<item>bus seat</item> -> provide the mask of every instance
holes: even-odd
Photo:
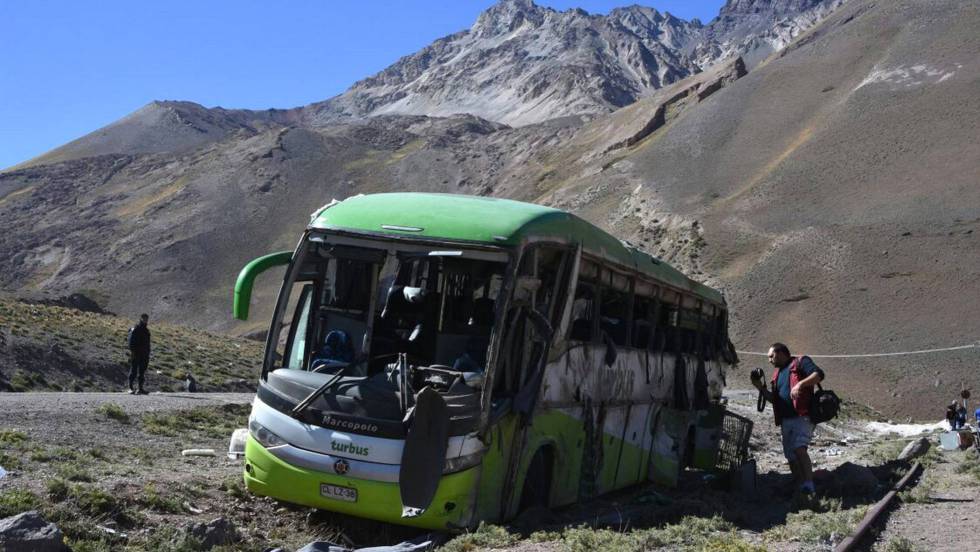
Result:
[[[336,329],[328,332],[321,347],[316,353],[311,363],[310,369],[313,370],[319,365],[337,362],[348,363],[353,361],[355,351],[349,335],[346,331]]]

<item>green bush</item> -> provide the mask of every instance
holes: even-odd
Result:
[[[57,470],[58,476],[68,481],[79,482],[91,482],[94,480],[90,473],[80,466],[73,463],[69,463],[58,466]]]
[[[236,478],[232,479],[227,479],[223,481],[220,488],[233,498],[240,499],[244,499],[248,497],[243,484],[241,478]]]
[[[70,488],[70,496],[78,506],[81,511],[92,516],[107,515],[111,516],[123,510],[123,507],[117,498],[97,487],[77,485]]]
[[[6,448],[21,444],[28,439],[27,435],[23,432],[15,430],[0,430],[0,445],[2,445]]]
[[[125,424],[130,423],[130,416],[124,411],[120,405],[111,402],[107,402],[100,405],[96,410],[96,412],[104,415],[111,419],[113,419]]]
[[[856,508],[845,510],[832,510],[824,512],[802,511],[787,514],[787,524],[767,530],[764,534],[764,539],[768,541],[783,541],[794,540],[810,544],[826,544],[835,545],[848,536],[864,516],[867,510],[866,505]]]
[[[101,449],[93,448],[88,450],[88,454],[94,459],[105,461],[109,461],[109,459],[105,452]]]
[[[38,496],[29,491],[17,489],[11,489],[0,493],[0,518],[9,517],[27,511],[37,509],[42,503]]]
[[[469,552],[484,548],[501,548],[513,545],[520,540],[519,535],[512,534],[502,527],[481,522],[476,531],[460,535],[446,543],[440,550],[447,552]]]
[[[955,466],[954,471],[958,474],[963,474],[971,476],[971,482],[975,485],[980,485],[980,455],[971,450],[966,452],[961,462]]]
[[[924,550],[905,537],[891,538],[883,547],[878,548],[879,552],[921,552]]]
[[[139,499],[139,503],[148,508],[164,513],[181,513],[185,512],[185,508],[183,507],[181,497],[162,493],[158,491],[155,485],[151,483],[144,486],[142,495]]]
[[[8,470],[18,470],[22,468],[23,464],[20,459],[20,458],[4,452],[0,452],[0,466]]]
[[[68,498],[70,492],[70,488],[64,479],[58,478],[53,478],[46,481],[46,489],[48,494],[51,498],[59,501]]]

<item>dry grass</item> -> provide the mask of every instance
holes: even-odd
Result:
[[[90,313],[62,307],[31,304],[0,298],[0,329],[7,337],[8,352],[24,346],[29,361],[33,351],[53,351],[74,361],[78,368],[74,373],[60,372],[48,366],[27,369],[21,368],[6,374],[15,391],[61,390],[70,391],[93,391],[118,390],[119,384],[105,381],[109,374],[122,382],[128,372],[129,355],[126,340],[132,321],[115,316]],[[148,375],[151,382],[174,390],[182,388],[184,376],[190,371],[205,390],[219,390],[237,380],[254,381],[259,370],[264,345],[254,341],[219,335],[168,323],[151,324],[153,346]]]
[[[840,500],[823,499],[818,501],[814,509],[797,511],[788,514],[786,524],[767,530],[763,535],[764,540],[771,542],[776,541],[796,541],[810,544],[835,545],[849,535],[864,516],[867,510],[867,505],[849,509],[842,509]]]
[[[764,549],[742,539],[737,533],[733,525],[717,516],[708,518],[688,516],[677,523],[656,528],[621,531],[609,529],[597,529],[584,526],[568,528],[558,531],[532,533],[526,540],[535,543],[550,543],[558,550],[570,552],[590,552],[596,550],[620,552],[637,552],[665,547],[672,550],[730,552],[756,552]],[[452,552],[466,552],[480,550],[506,548],[524,541],[521,536],[500,526],[481,524],[477,531],[458,536],[440,549]]]

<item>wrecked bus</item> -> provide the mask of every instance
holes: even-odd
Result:
[[[442,530],[472,527],[480,521],[503,521],[532,505],[560,506],[648,480],[672,485],[685,465],[713,466],[724,408],[720,403],[726,368],[736,360],[728,338],[726,304],[721,294],[577,217],[557,209],[501,199],[440,194],[392,193],[357,196],[327,205],[314,214],[296,249],[256,258],[241,271],[235,289],[234,316],[247,320],[253,282],[258,274],[274,266],[287,266],[272,320],[245,448],[244,481],[251,492],[303,505],[394,523]]]

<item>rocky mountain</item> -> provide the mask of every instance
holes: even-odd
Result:
[[[404,114],[440,116],[468,113],[516,127],[568,115],[606,113],[632,103],[658,89],[696,73],[725,58],[751,53],[754,61],[786,45],[788,41],[841,4],[842,0],[729,0],[715,20],[705,27],[698,21],[685,21],[654,9],[635,5],[612,10],[608,15],[592,15],[582,10],[559,11],[535,5],[531,0],[503,0],[482,14],[470,29],[439,40],[416,53],[403,58],[380,73],[359,82],[339,97],[311,106],[313,120],[321,123],[382,114]]]
[[[591,111],[513,127],[477,116],[384,115],[328,120],[321,104],[288,111],[249,112],[207,109],[181,102],[161,102],[51,153],[0,174],[0,287],[10,291],[44,289],[64,294],[80,290],[122,316],[149,310],[156,319],[175,320],[205,328],[243,333],[265,326],[276,290],[275,276],[261,282],[252,323],[239,327],[230,320],[230,294],[238,269],[260,253],[292,248],[311,211],[334,198],[387,190],[435,191],[508,197],[568,208],[725,291],[732,308],[734,341],[740,350],[760,351],[777,338],[808,354],[894,352],[959,345],[977,340],[980,272],[980,169],[980,64],[980,6],[952,0],[850,0],[760,64],[733,58],[675,80],[612,112]],[[833,389],[891,412],[936,417],[933,407],[978,378],[976,348],[933,355],[817,360],[830,374]],[[723,15],[754,6],[789,25],[783,2],[729,2]],[[764,358],[742,355],[745,366],[763,366]],[[725,17],[701,27],[719,29]],[[570,19],[594,17],[564,11]]]

